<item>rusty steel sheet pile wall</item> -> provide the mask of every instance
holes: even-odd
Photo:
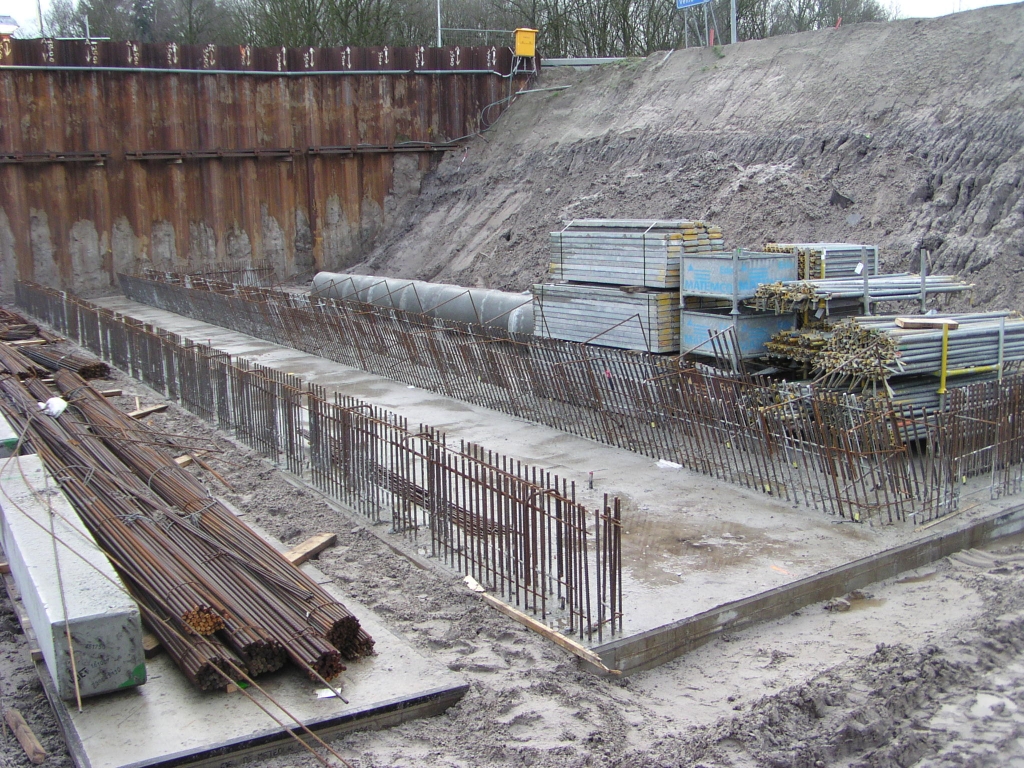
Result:
[[[299,49],[0,38],[0,254],[4,262],[0,291],[9,295],[15,279],[30,280],[87,295],[111,288],[116,271],[194,268],[208,262],[270,261],[283,278],[356,263],[387,222],[386,199],[393,188],[412,194],[435,158],[497,118],[511,89],[521,87],[525,76],[511,77],[512,55],[508,48],[363,48]]]
[[[393,531],[414,538],[429,534],[431,554],[551,625],[589,642],[620,635],[623,621],[622,592],[621,509],[619,499],[606,496],[602,507],[592,510],[576,500],[576,485],[544,470],[472,444],[449,445],[443,432],[422,424],[414,429],[401,416],[350,397],[329,398],[325,390],[301,379],[189,341],[53,289],[19,282],[16,287],[18,303],[39,319],[221,429],[233,432],[237,439],[377,523],[389,515]]]
[[[1002,381],[950,390],[944,410],[922,410],[879,396],[831,390],[690,365],[684,358],[599,347],[525,335],[352,301],[322,298],[183,275],[152,275],[145,277],[118,275],[124,292],[131,299],[294,348],[421,388],[659,459],[670,459],[692,470],[857,521],[922,521],[947,515],[972,496],[997,498],[1024,491],[1024,420],[1011,416],[1024,408],[1024,375],[1005,376]]]

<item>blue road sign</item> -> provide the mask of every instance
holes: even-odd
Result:
[[[676,0],[676,7],[680,10],[698,6],[705,4],[711,0]]]

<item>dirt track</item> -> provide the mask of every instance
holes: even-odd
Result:
[[[491,131],[471,142],[466,152],[450,155],[423,183],[420,197],[393,197],[396,225],[357,271],[518,290],[544,278],[547,267],[547,234],[573,218],[703,218],[723,226],[728,247],[756,248],[766,241],[877,242],[889,271],[917,271],[916,246],[934,250],[932,271],[963,274],[978,286],[974,300],[982,306],[1024,308],[1024,78],[1024,5],[1016,4],[933,19],[859,25],[750,42],[720,50],[691,49],[608,65],[580,73],[547,69],[535,87],[571,86],[565,90],[521,95]]]
[[[219,451],[208,458],[238,491],[233,494],[204,477],[254,522],[289,543],[324,529],[339,532],[339,544],[322,555],[319,566],[352,596],[372,608],[421,652],[462,673],[472,685],[464,700],[444,715],[391,729],[352,734],[336,745],[355,766],[677,766],[901,766],[1024,766],[1024,546],[1016,543],[995,556],[970,553],[853,596],[848,612],[832,612],[815,605],[784,619],[720,640],[666,666],[620,681],[603,681],[579,670],[574,658],[486,606],[453,575],[420,568],[391,549],[357,521],[334,510],[314,492],[289,483],[280,472],[174,406],[148,419],[156,429],[204,437]],[[0,605],[0,686],[5,706],[19,706],[53,755],[47,765],[67,765],[53,717],[30,668],[23,640],[5,599]],[[126,390],[122,407],[133,407],[135,393],[152,403],[158,396],[121,375],[116,382]],[[0,766],[29,765],[8,732],[0,752]],[[317,764],[297,753],[251,764],[280,767]],[[402,538],[382,533],[394,546],[416,548]]]

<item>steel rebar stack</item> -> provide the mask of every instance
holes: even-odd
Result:
[[[17,351],[9,350],[12,364],[0,376],[0,410],[36,450],[128,585],[149,623],[184,673],[201,689],[221,688],[241,672],[256,675],[279,669],[288,657],[314,679],[328,681],[346,668],[341,660],[372,653],[373,641],[350,612],[235,517],[161,447],[161,437],[113,406],[73,371],[58,369],[53,380],[70,405],[57,417],[41,414],[36,404],[55,395],[39,378],[19,379],[16,373],[28,363]]]

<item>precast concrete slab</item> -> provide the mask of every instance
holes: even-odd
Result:
[[[182,765],[193,767],[224,764],[245,757],[303,749],[286,731],[292,729],[321,754],[325,753],[297,724],[300,723],[323,739],[356,729],[388,726],[441,713],[462,698],[469,687],[461,676],[419,654],[406,639],[390,631],[372,611],[335,589],[330,578],[308,562],[301,569],[341,600],[360,618],[360,623],[375,639],[375,655],[350,662],[342,677],[335,680],[347,702],[334,696],[322,683],[314,683],[292,667],[257,679],[260,690],[253,688],[231,692],[202,692],[192,686],[163,651],[145,662],[149,678],[145,686],[90,699],[79,712],[72,702],[63,702],[41,668],[40,675],[77,768],[165,768]],[[256,529],[280,551],[287,547]]]
[[[0,542],[9,559],[9,563],[58,696],[65,699],[88,697],[142,684],[146,682],[140,613],[115,571],[71,505],[35,454],[10,458],[0,465]],[[68,634],[73,641],[74,659],[69,651]]]
[[[117,297],[107,297],[95,303],[192,340],[299,377],[320,386],[392,410],[414,423],[424,423],[447,432],[448,439],[464,439],[576,481],[577,499],[596,509],[605,493],[622,498],[623,628],[621,635],[584,638],[584,643],[597,650],[650,635],[677,632],[679,625],[741,601],[790,587],[803,595],[804,605],[823,598],[820,591],[806,588],[807,581],[853,563],[920,542],[926,535],[950,531],[998,516],[1014,506],[1013,498],[990,501],[987,488],[964,486],[963,512],[924,530],[909,524],[881,525],[849,522],[798,503],[790,503],[683,469],[661,465],[653,459],[357,370],[296,350]],[[612,668],[628,667],[626,650],[609,655]],[[659,662],[673,657],[664,647],[658,653]],[[646,659],[639,646],[631,646]],[[593,488],[587,484],[593,472]]]

